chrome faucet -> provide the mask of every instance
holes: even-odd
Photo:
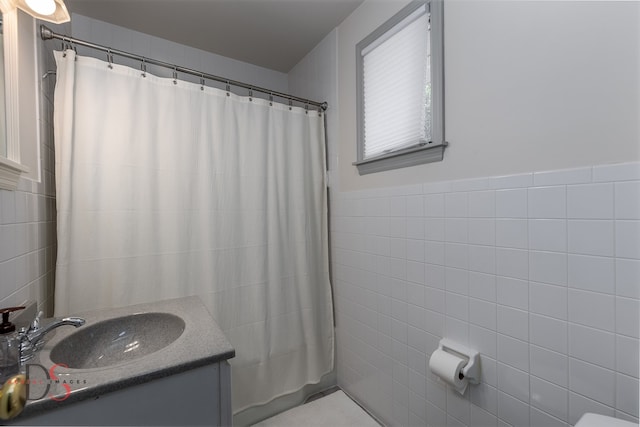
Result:
[[[19,333],[21,341],[20,346],[20,362],[23,363],[32,359],[35,355],[44,345],[44,338],[46,334],[61,326],[70,325],[77,328],[85,324],[85,320],[78,317],[68,317],[56,319],[44,327],[40,327],[40,317],[44,314],[40,311],[29,327],[21,329]]]

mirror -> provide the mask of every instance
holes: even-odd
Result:
[[[0,110],[0,115],[4,120],[4,129],[0,146],[0,189],[15,190],[21,176],[40,181],[39,152],[38,80],[37,76],[35,19],[17,10],[11,0],[0,0],[0,9],[2,13],[2,71],[4,75],[2,89],[3,95]]]

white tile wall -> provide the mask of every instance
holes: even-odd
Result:
[[[391,425],[457,425],[468,426],[573,425],[586,410],[638,421],[638,341],[640,330],[640,165],[633,163],[450,182],[429,183],[418,186],[333,194],[331,228],[336,306],[338,380],[341,386],[383,421]],[[461,397],[437,382],[428,369],[428,359],[442,336],[458,340],[482,352],[482,382]],[[368,210],[374,200],[387,210]]]
[[[0,307],[20,305],[28,301],[38,302],[38,308],[52,315],[56,249],[56,227],[54,147],[53,142],[53,94],[55,75],[50,75],[40,83],[39,101],[40,151],[41,182],[37,182],[22,178],[16,191],[0,190]],[[55,69],[49,43],[38,41],[39,67],[38,75],[43,75],[46,70]]]

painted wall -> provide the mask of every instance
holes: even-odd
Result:
[[[352,163],[356,158],[355,63],[355,44],[407,3],[395,0],[379,1],[369,0],[339,26],[340,180],[344,191],[447,179],[457,179],[582,166],[639,159],[640,73],[640,4],[636,2],[579,1],[563,2],[515,1],[445,1],[445,134],[450,143],[443,162],[359,177]]]
[[[337,169],[338,163],[338,133],[339,111],[337,85],[337,72],[338,68],[337,57],[337,50],[338,38],[337,29],[334,29],[288,73],[289,92],[294,95],[321,102],[326,101],[329,107],[326,113],[326,131],[328,151],[328,166],[330,173]]]
[[[219,76],[287,93],[288,88],[287,74],[250,64],[183,45],[76,14],[72,15],[72,37],[121,50]],[[79,46],[78,50],[80,54],[106,60],[106,54]],[[148,72],[165,77],[172,77],[172,70],[151,66],[147,67]],[[125,58],[115,57],[114,62],[140,69],[140,62],[129,60]],[[184,75],[179,75],[180,79],[199,83],[199,77]],[[213,87],[224,88],[223,84],[208,81],[206,84]],[[234,93],[246,94],[244,89],[233,88]],[[266,95],[255,93],[255,97],[265,97]]]

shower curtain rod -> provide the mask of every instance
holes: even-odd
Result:
[[[269,95],[269,100],[273,102],[273,97],[276,97],[288,100],[290,105],[292,101],[301,103],[306,106],[310,105],[320,108],[324,111],[328,108],[327,102],[318,102],[249,84],[221,77],[168,63],[161,61],[110,48],[82,40],[56,33],[44,25],[40,25],[40,35],[43,40],[57,39],[70,44],[89,48],[101,51],[106,52],[108,61],[112,62],[113,55],[119,56],[135,60],[140,61],[144,67],[148,64],[154,65],[173,70],[175,79],[178,73],[187,74],[200,77],[202,85],[205,80],[211,80],[242,88],[249,89],[249,97],[253,91],[260,92]]]

